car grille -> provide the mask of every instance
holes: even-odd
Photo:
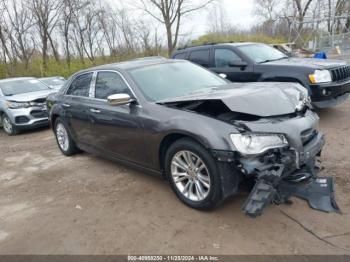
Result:
[[[37,99],[32,101],[34,102],[41,103],[45,103],[46,102],[46,98],[39,98]]]
[[[34,110],[30,113],[33,117],[37,118],[41,118],[48,117],[48,115],[47,111],[38,110]]]
[[[313,129],[306,129],[308,130],[304,130],[301,134],[301,138],[303,145],[306,145],[307,144],[313,139],[317,136],[317,130]]]
[[[330,70],[333,82],[334,81],[340,81],[345,80],[349,78],[350,78],[350,66],[342,66],[344,67],[340,67],[333,69]]]

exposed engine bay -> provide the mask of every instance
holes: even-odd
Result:
[[[288,114],[281,115],[263,116],[231,111],[227,105],[221,100],[211,99],[207,100],[181,101],[167,103],[167,106],[184,110],[215,118],[233,125],[243,134],[247,134],[256,132],[284,134],[289,142],[287,146],[268,150],[260,154],[238,154],[234,161],[244,180],[254,178],[255,183],[241,210],[250,217],[256,217],[262,214],[265,207],[270,203],[281,204],[290,202],[290,197],[294,196],[306,200],[312,208],[326,212],[341,212],[334,199],[333,177],[317,177],[321,169],[319,160],[325,141],[324,135],[317,131],[318,116],[311,110],[311,106],[306,105],[298,110]]]

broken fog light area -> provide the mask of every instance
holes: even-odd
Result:
[[[310,156],[305,163],[299,168],[296,167],[293,152],[282,149],[271,151],[262,156],[258,157],[240,160],[244,168],[249,170],[249,177],[255,176],[256,182],[248,197],[242,207],[242,211],[247,215],[254,218],[261,215],[264,209],[268,204],[273,203],[277,204],[290,203],[290,197],[297,197],[307,201],[311,208],[326,212],[333,212],[340,213],[340,210],[335,200],[334,193],[334,183],[332,177],[317,177],[318,172],[321,170],[318,164],[317,158],[321,151],[320,146],[310,154]],[[320,145],[324,145],[321,140]]]

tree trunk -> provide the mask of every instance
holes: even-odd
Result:
[[[172,35],[172,31],[171,26],[170,24],[166,23],[167,40],[168,46],[168,52],[169,58],[174,50]]]
[[[65,41],[66,57],[66,61],[69,71],[70,69],[70,65],[71,63],[70,58],[70,54],[69,43],[68,34],[66,31],[64,35]]]
[[[55,58],[56,62],[60,63],[59,55],[56,48],[55,47],[55,46],[52,39],[51,35],[48,33],[47,36],[48,34],[48,39],[49,39],[52,50]]]
[[[41,37],[43,37],[42,42],[43,46],[42,48],[42,52],[43,68],[44,72],[46,72],[48,68],[48,54],[47,56],[48,42],[47,35],[45,34]]]

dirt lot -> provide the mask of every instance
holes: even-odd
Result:
[[[167,254],[350,254],[350,180],[349,176],[350,164],[350,101],[340,107],[319,112],[321,119],[320,129],[327,134],[327,143],[323,156],[324,174],[334,176],[336,180],[336,197],[344,214],[329,214],[311,210],[304,201],[295,199],[292,206],[271,206],[266,209],[264,215],[257,219],[250,219],[241,213],[240,208],[246,196],[244,193],[227,201],[224,205],[211,212],[201,212],[188,208],[178,201],[166,182],[157,177],[147,175],[85,153],[71,158],[64,157],[58,150],[51,130],[46,129],[30,132],[13,137],[8,137],[0,129],[0,254]]]

